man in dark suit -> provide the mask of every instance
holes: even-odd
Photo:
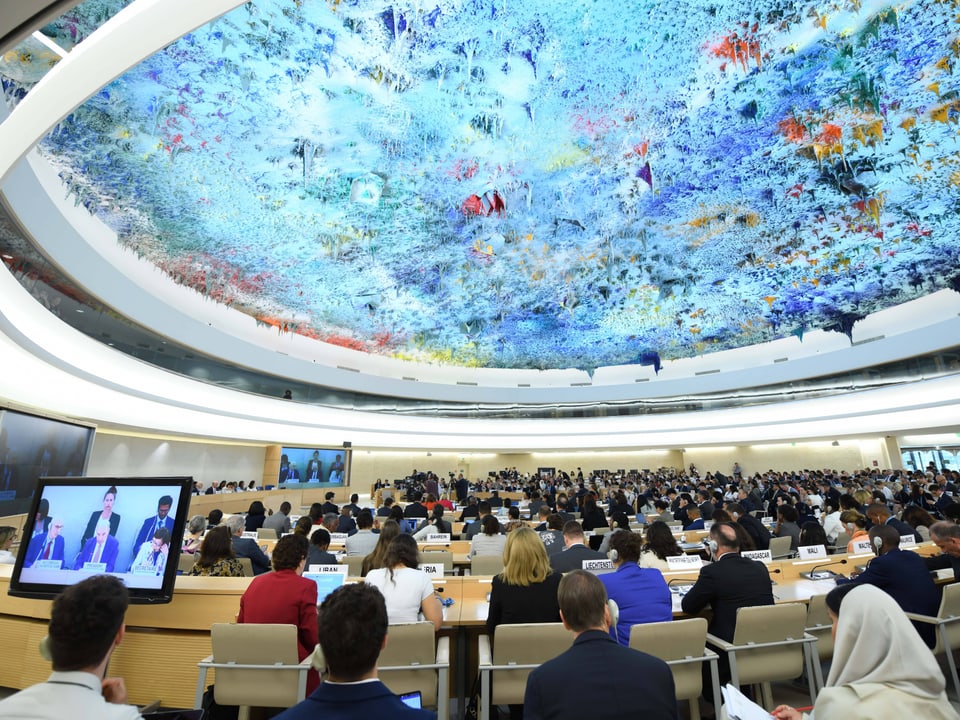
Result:
[[[731,643],[735,632],[737,611],[744,607],[774,605],[771,577],[763,564],[740,556],[740,543],[733,523],[716,523],[711,527],[710,534],[712,563],[702,569],[695,584],[682,599],[682,609],[685,614],[695,615],[710,605],[713,616],[707,631]],[[719,665],[720,685],[725,685],[730,679],[729,663],[725,654],[721,654]],[[705,663],[704,670],[704,698],[712,702],[712,683]]]
[[[469,492],[469,484],[466,478],[465,478],[461,472],[454,485],[456,494],[456,500],[458,504],[462,504],[466,499]]]
[[[110,524],[108,520],[102,519],[95,524],[94,536],[86,541],[74,565],[74,570],[81,570],[85,563],[103,563],[106,567],[106,573],[114,572],[119,546],[117,539],[110,534]]]
[[[584,544],[585,538],[583,530],[578,521],[572,520],[563,524],[564,550],[550,556],[551,567],[556,572],[564,573],[569,571],[582,569],[584,560],[606,559],[606,556],[599,552],[590,549]]]
[[[416,499],[404,508],[404,518],[427,518],[429,514],[426,506],[421,503],[422,493],[417,492],[415,498]]]
[[[900,550],[900,533],[891,525],[875,525],[868,533],[877,557],[870,561],[865,571],[849,579],[837,579],[837,585],[848,583],[871,584],[888,593],[905,612],[933,616],[937,614],[940,602],[938,590],[924,560],[916,552]],[[925,623],[913,623],[928,646],[933,647],[935,643],[934,626]]]
[[[960,578],[960,526],[951,521],[940,521],[929,527],[931,541],[940,548],[942,554],[926,558],[925,563],[928,570],[953,569],[956,578]]]
[[[342,586],[330,594],[320,606],[318,618],[319,639],[328,674],[321,686],[302,702],[276,716],[276,720],[310,720],[323,717],[333,717],[341,719],[396,718],[400,720],[435,720],[436,713],[408,707],[377,678],[377,663],[380,653],[385,646],[388,628],[387,612],[383,596],[375,587],[361,583]]]
[[[579,570],[566,574],[561,580],[558,593],[561,618],[565,627],[576,634],[570,649],[531,672],[527,681],[523,710],[524,720],[560,720],[566,718],[588,718],[592,720],[615,720],[641,717],[651,720],[675,720],[679,717],[672,672],[664,661],[642,652],[619,645],[609,634],[611,619],[604,585],[590,572]]]
[[[482,521],[486,516],[491,514],[490,504],[485,501],[481,501],[476,507],[477,511],[476,520],[470,523],[465,525],[461,533],[464,539],[470,540],[482,531]],[[465,509],[464,514],[467,514]]]
[[[738,503],[729,503],[725,508],[731,518],[741,526],[753,540],[755,545],[758,550],[765,550],[769,549],[771,534],[761,521],[749,513]]]
[[[64,560],[64,539],[60,534],[64,526],[63,519],[53,518],[46,533],[42,533],[34,536],[29,543],[24,566],[31,567],[37,560],[52,560],[61,562],[61,567]]]
[[[157,514],[145,519],[137,535],[133,546],[136,552],[145,542],[149,542],[155,536],[156,530],[165,529],[172,535],[174,522],[174,518],[168,515],[172,504],[172,497],[168,495],[164,495],[158,501],[158,505]]]
[[[223,524],[227,526],[231,532],[233,549],[237,558],[250,558],[255,576],[271,571],[270,559],[253,539],[241,537],[244,530],[245,522],[243,517],[238,515],[232,515],[225,520]]]
[[[893,516],[887,506],[881,503],[872,503],[866,507],[866,514],[868,518],[874,525],[891,527],[895,529],[901,538],[906,537],[911,537],[918,543],[923,541],[921,536],[916,532],[914,528]]]
[[[339,507],[332,501],[335,497],[335,492],[329,491],[324,495],[325,502],[321,505],[322,514],[329,514],[327,513],[339,514]]]

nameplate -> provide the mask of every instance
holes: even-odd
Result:
[[[905,536],[900,538],[899,546],[901,549],[908,548],[912,548],[917,547],[917,543],[914,536]]]
[[[255,531],[244,531],[240,537],[256,540],[258,539],[258,533]]]
[[[107,571],[106,563],[101,563],[85,562],[82,566],[81,570],[85,572],[104,573]]]
[[[331,543],[344,543],[348,537],[348,533],[342,533],[336,532],[334,533],[330,533]]]
[[[329,564],[311,564],[308,568],[308,572],[315,574],[331,573],[348,574],[348,567],[345,565],[335,564],[337,565]]]
[[[852,546],[853,550],[853,554],[868,553],[873,553],[873,546],[870,540],[866,539],[862,540],[858,540],[854,541]]]
[[[702,567],[702,558],[698,555],[689,555],[686,554],[677,556],[670,556],[666,558],[667,565],[669,570],[683,570]]]
[[[740,553],[741,557],[765,563],[770,563],[772,560],[772,552],[769,550],[754,550],[752,551],[743,551]]]
[[[151,576],[160,574],[156,568],[150,567],[141,566],[139,567],[135,566],[132,570],[133,575],[147,575]]]
[[[51,570],[61,570],[63,561],[51,559],[41,559],[43,560],[38,560],[33,563],[32,567],[36,569]]]
[[[712,527],[714,525],[714,521],[710,520],[711,521],[704,521],[704,530],[709,531]]]
[[[765,525],[773,525],[774,523],[774,518],[771,516],[765,516],[761,518],[761,522]]]
[[[432,578],[444,578],[444,567],[443,563],[422,563],[417,567],[422,571],[429,575]]]
[[[426,543],[433,544],[440,544],[449,545],[451,541],[451,534],[443,533],[438,533],[434,534],[427,534],[425,540]]]
[[[827,553],[824,545],[812,545],[810,546],[802,546],[798,547],[798,556],[800,560],[812,559],[827,558]]]
[[[602,559],[597,559],[593,560],[582,560],[582,569],[588,571],[609,570],[613,570],[614,566],[612,560]]]

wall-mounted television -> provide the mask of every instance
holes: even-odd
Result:
[[[53,598],[65,587],[94,574],[112,573],[124,582],[134,603],[165,603],[171,600],[193,481],[191,477],[125,478],[40,477],[30,507],[9,589],[11,595],[35,598]]]
[[[94,427],[39,416],[6,408],[0,408],[0,516],[12,515],[25,512],[30,505],[38,477],[51,476],[82,476],[85,472],[89,453],[96,432]]]
[[[306,484],[313,484],[319,486],[334,486],[349,485],[352,452],[351,448],[282,447],[277,483],[281,487],[301,487]]]

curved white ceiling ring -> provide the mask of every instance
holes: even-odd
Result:
[[[405,362],[336,346],[258,326],[252,317],[210,300],[178,284],[119,244],[114,232],[65,195],[65,191],[53,168],[35,153],[30,153],[11,173],[3,191],[16,217],[46,255],[87,290],[137,323],[194,350],[242,366],[307,383],[378,395],[460,402],[503,403],[546,403],[616,401],[723,392],[839,373],[937,351],[955,345],[960,333],[960,294],[945,290],[875,314],[855,326],[852,341],[838,333],[816,331],[806,334],[802,342],[795,338],[666,363],[658,376],[651,367],[628,366],[599,368],[592,378],[578,370],[534,370],[472,369]]]
[[[185,34],[243,4],[243,0],[136,0],[105,23],[63,58],[28,94],[0,126],[0,185],[5,180],[11,168],[58,123],[84,101],[121,74]]]
[[[246,394],[175,375],[126,356],[69,328],[35,301],[9,272],[0,272],[0,297],[3,301],[0,340],[6,371],[0,375],[0,397],[27,407],[39,408],[117,428],[197,437],[288,444],[338,444],[348,439],[356,447],[494,450],[633,449],[717,445],[938,431],[955,426],[960,400],[960,376],[832,398],[739,409],[669,415],[545,421],[517,420],[461,420],[399,417],[390,415],[335,410]]]

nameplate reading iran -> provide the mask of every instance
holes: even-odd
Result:
[[[827,553],[824,545],[812,545],[810,546],[799,546],[798,549],[799,558],[800,560],[827,558]]]
[[[749,559],[766,563],[770,563],[772,560],[772,554],[770,550],[755,550],[751,551],[743,551],[740,553],[742,557]]]
[[[421,563],[418,568],[427,574],[432,578],[444,578],[444,567],[442,563]]]
[[[321,564],[309,565],[308,572],[313,573],[336,573],[345,574],[349,571],[347,565]]]
[[[912,548],[918,546],[914,536],[909,535],[900,538],[899,546],[901,549],[906,548]]]
[[[614,568],[612,561],[603,559],[599,559],[595,560],[582,560],[582,569],[587,571],[608,570],[613,570]]]
[[[873,553],[873,549],[872,544],[870,540],[858,540],[853,542],[853,554],[869,553]]]
[[[682,555],[678,556],[667,557],[666,559],[669,570],[684,570],[694,568],[700,568],[702,565],[702,559],[697,555]]]
[[[439,533],[435,534],[428,534],[425,539],[425,542],[429,544],[442,544],[449,545],[451,540],[451,535],[446,533]]]

